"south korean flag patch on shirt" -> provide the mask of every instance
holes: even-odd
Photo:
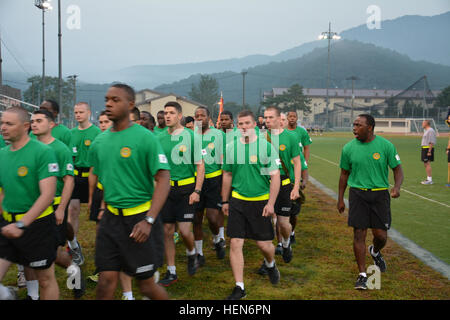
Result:
[[[48,166],[48,170],[50,173],[59,172],[59,167],[57,163],[50,163]]]
[[[73,171],[74,169],[73,165],[70,163],[68,163],[66,167],[66,170],[69,171]]]
[[[206,149],[202,149],[201,152],[204,157],[205,155],[206,157],[207,153]]]
[[[168,161],[165,155],[164,154],[160,154],[158,155],[159,157],[159,162],[162,163],[168,163]]]

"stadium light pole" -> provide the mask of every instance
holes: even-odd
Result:
[[[354,97],[355,99],[354,92],[354,81],[356,80],[360,80],[359,78],[355,76],[352,76],[346,79],[347,80],[351,80],[352,82],[352,92],[351,109],[351,122],[352,124],[354,113],[353,115],[354,101]]]
[[[331,22],[329,22],[329,27],[328,31],[323,32],[318,36],[319,40],[322,40],[327,39],[328,41],[328,57],[327,78],[326,99],[326,127],[330,126],[329,125],[329,93],[330,71],[330,54],[331,40],[338,40],[342,38],[335,32],[331,32]]]
[[[45,100],[45,12],[53,9],[51,5],[51,0],[35,0],[35,5],[38,9],[42,10],[42,96],[41,101]]]

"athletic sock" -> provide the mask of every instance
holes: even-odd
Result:
[[[216,235],[213,235],[213,240],[214,244],[216,244],[221,240],[220,235],[220,233]]]
[[[224,227],[220,227],[219,230],[219,236],[221,239],[225,239],[224,232]]]
[[[171,273],[170,274],[176,275],[176,266],[167,266],[167,270]]]
[[[242,282],[236,282],[236,286],[239,286],[243,291],[244,289],[244,283]]]
[[[275,259],[271,260],[273,261],[269,263],[266,259],[264,259],[266,267],[269,268],[273,268],[275,264]]]
[[[187,248],[186,251],[187,256],[191,256],[196,254],[196,250],[195,247],[191,250],[193,251],[189,251]]]
[[[282,244],[283,248],[288,248],[290,243],[290,237],[289,237],[286,239],[282,238]]]
[[[127,300],[135,300],[133,296],[133,295],[132,291],[128,291],[130,292],[123,292],[123,296],[127,298]]]
[[[432,177],[431,176],[427,176],[427,180],[430,181],[432,181]]]
[[[365,277],[367,277],[367,274],[365,272],[362,272],[358,274],[361,275]]]
[[[29,296],[34,300],[38,300],[39,298],[39,284],[38,280],[27,280],[26,282],[27,292],[28,296]]]
[[[11,299],[13,298],[9,289],[1,284],[0,285],[0,299],[3,300]]]
[[[74,239],[70,241],[68,241],[68,244],[70,248],[71,249],[73,250],[78,248],[78,245],[76,236],[74,236]]]
[[[295,235],[295,231],[292,231],[291,236],[294,236]]]
[[[24,266],[22,265],[18,265],[17,264],[18,272],[24,272]]]
[[[198,240],[194,241],[195,243],[195,247],[196,253],[202,255],[203,257],[203,249],[202,251],[203,245],[203,240]]]

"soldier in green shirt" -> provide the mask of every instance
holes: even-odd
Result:
[[[52,136],[52,129],[55,124],[53,114],[43,108],[33,113],[31,121],[31,128],[33,133],[39,141],[51,147],[55,153],[60,171],[57,181],[57,186],[53,206],[55,213],[56,222],[58,233],[58,249],[55,263],[61,267],[68,269],[73,262],[71,257],[64,248],[67,238],[67,226],[68,206],[74,186],[74,170],[72,156],[68,147],[62,142]],[[73,291],[75,299],[81,298],[84,294],[85,289],[84,280],[81,269],[77,268],[80,278],[80,286],[74,286]],[[30,280],[27,273],[27,281]]]
[[[157,126],[155,126],[153,130],[156,135],[157,135],[167,130],[167,127],[165,121],[164,114],[164,110],[162,110],[157,113]]]
[[[155,283],[154,274],[163,263],[164,231],[160,212],[169,192],[169,167],[167,159],[157,139],[152,132],[137,124],[130,121],[130,113],[135,105],[135,91],[127,84],[113,84],[106,94],[106,114],[113,123],[112,127],[97,137],[93,143],[89,156],[89,162],[93,168],[92,173],[103,184],[106,209],[100,221],[96,242],[96,252],[95,261],[99,276],[97,287],[97,299],[113,299],[119,278],[120,270],[137,279],[140,290],[146,296],[152,299],[168,299],[167,291]]]
[[[69,213],[68,220],[69,224],[73,229],[73,238],[70,232],[67,238],[74,240],[69,240],[68,244],[75,262],[79,265],[84,264],[84,259],[81,247],[76,237],[79,226],[79,216],[81,208],[81,203],[89,203],[89,186],[88,179],[90,170],[88,160],[88,155],[90,147],[95,139],[102,131],[90,122],[91,110],[89,105],[84,102],[79,102],[74,107],[74,114],[78,125],[71,130],[72,135],[71,139],[70,146],[74,159],[74,163],[75,185],[69,207]]]
[[[280,187],[280,174],[279,170],[280,162],[276,151],[263,135],[257,136],[254,129],[256,125],[254,115],[250,110],[241,111],[238,117],[238,127],[241,132],[240,137],[227,144],[223,167],[222,202],[223,213],[228,216],[227,235],[230,239],[230,261],[236,285],[228,300],[239,300],[246,296],[243,277],[244,273],[244,264],[243,247],[245,239],[251,239],[255,240],[265,259],[269,278],[272,284],[277,284],[281,276],[275,262],[275,248],[272,242],[274,234],[271,218],[276,216],[274,207]]]
[[[203,253],[203,232],[202,228],[204,211],[205,211],[213,237],[213,241],[218,259],[223,259],[225,255],[224,220],[223,212],[221,210],[222,161],[225,148],[225,132],[209,127],[210,119],[210,115],[209,110],[205,107],[198,107],[195,112],[195,123],[198,125],[195,129],[196,146],[200,148],[205,164],[205,179],[200,197],[200,201],[196,204],[196,210],[194,222],[194,229],[195,245],[200,266],[206,262]],[[201,141],[201,145],[197,145],[197,139]]]
[[[38,278],[42,300],[55,300],[59,298],[59,288],[55,277],[54,264],[56,257],[57,238],[55,217],[52,205],[56,188],[56,177],[60,174],[54,151],[49,147],[36,140],[29,138],[30,119],[27,111],[20,107],[12,107],[3,112],[1,122],[1,130],[5,140],[10,141],[10,145],[0,150],[0,187],[3,188],[2,195],[3,199],[0,208],[2,215],[0,219],[0,281],[2,280],[12,262],[21,264],[34,269]]]
[[[0,149],[6,146],[6,144],[4,140],[2,135],[0,133]]]
[[[290,238],[292,231],[292,226],[290,222],[292,203],[300,197],[299,188],[305,189],[307,181],[307,167],[296,138],[296,134],[291,131],[281,128],[281,111],[278,107],[272,106],[265,109],[264,114],[265,123],[269,131],[267,132],[268,138],[279,153],[280,159],[289,172],[285,172],[284,167],[280,170],[281,180],[281,185],[275,206],[275,211],[277,215],[277,229],[281,234],[281,244],[276,248],[280,247],[283,260],[287,263],[291,261],[293,256]],[[295,211],[294,214],[299,214]]]
[[[403,173],[400,158],[393,144],[382,137],[374,135],[375,121],[371,115],[361,113],[353,123],[353,132],[355,139],[346,144],[342,151],[340,163],[341,172],[339,182],[339,194],[337,208],[340,213],[345,211],[344,195],[346,187],[350,185],[349,198],[349,206],[348,225],[354,228],[353,246],[359,273],[354,289],[367,290],[367,276],[365,266],[365,242],[368,228],[372,228],[373,244],[369,246],[369,251],[375,263],[379,267],[381,272],[386,272],[386,264],[380,251],[385,246],[387,239],[387,231],[391,225],[390,197],[397,199],[400,195],[400,189],[403,179]],[[393,171],[395,183],[389,194],[389,185],[388,176],[390,167]]]
[[[187,258],[187,269],[189,275],[194,275],[198,267],[198,259],[196,253],[194,242],[194,236],[191,228],[195,213],[194,203],[199,202],[205,173],[205,167],[200,153],[195,153],[194,140],[194,131],[185,128],[181,125],[182,113],[182,108],[180,104],[176,102],[167,102],[164,108],[165,114],[165,120],[168,130],[159,134],[158,138],[168,159],[170,167],[171,183],[171,189],[169,195],[162,211],[162,215],[165,226],[165,252],[167,263],[167,271],[164,278],[159,281],[164,286],[168,286],[178,281],[175,263],[175,245],[173,239],[176,223],[186,248]]]

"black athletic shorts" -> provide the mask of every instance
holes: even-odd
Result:
[[[58,225],[56,225],[57,231],[57,246],[65,246],[67,239],[67,228],[68,210],[68,206],[67,204],[64,214],[64,218],[62,224]],[[53,205],[53,208],[56,213],[56,211],[59,205]],[[56,222],[56,215],[55,217],[55,224]]]
[[[103,198],[103,190],[102,190],[97,187],[96,187],[93,192],[92,201],[90,209],[90,215],[89,220],[97,222],[99,222],[98,215],[99,215],[99,211]]]
[[[189,222],[193,222],[195,213],[195,208],[193,204],[191,206],[189,203],[189,199],[190,195],[194,192],[195,188],[195,183],[183,186],[171,186],[171,188],[167,199],[160,213],[162,217],[163,223]]]
[[[450,162],[450,150],[447,154],[447,158],[449,164]]]
[[[205,208],[220,209],[221,197],[222,175],[216,177],[210,178],[205,178],[202,188],[202,191],[200,197],[200,201],[194,204],[196,211],[203,211]]]
[[[258,241],[270,241],[274,239],[274,229],[272,224],[271,217],[262,217],[263,209],[267,203],[267,200],[261,201],[245,201],[231,197],[229,203],[229,212],[227,230],[227,235],[229,238],[252,239]]]
[[[295,201],[292,201],[291,203],[291,207],[290,216],[296,216],[300,213],[302,204]]]
[[[140,280],[145,280],[152,277],[159,267],[163,265],[164,247],[164,233],[162,221],[159,214],[151,230],[150,236],[145,243],[137,243],[129,236],[137,223],[143,220],[148,211],[130,216],[114,215],[107,208],[100,222],[96,240],[95,261],[98,272],[107,271],[122,271]]]
[[[434,147],[431,151],[431,155],[428,155],[429,148],[421,148],[421,161],[425,162],[434,161],[434,152],[435,148]]]
[[[56,258],[57,246],[57,233],[55,217],[53,213],[45,217],[36,220],[27,227],[21,237],[16,239],[9,239],[5,237],[0,233],[0,258],[38,270],[48,269],[52,265]],[[10,223],[0,217],[0,229]]]
[[[290,217],[291,215],[292,203],[290,199],[290,195],[292,191],[293,187],[293,185],[289,183],[289,184],[285,185],[281,185],[280,188],[275,204],[275,211],[277,215],[281,216]],[[282,181],[286,178],[282,178],[281,181]]]
[[[81,204],[82,203],[88,203],[89,199],[89,185],[88,178],[87,176],[83,177],[83,172],[85,175],[89,172],[90,168],[81,168],[77,167],[74,169],[78,171],[78,175],[75,175],[75,184],[72,195],[71,199],[79,199]]]
[[[368,229],[366,228],[389,230],[391,223],[390,195],[388,190],[372,191],[366,191],[356,188],[350,188],[349,195],[349,208],[348,225],[358,229]]]

